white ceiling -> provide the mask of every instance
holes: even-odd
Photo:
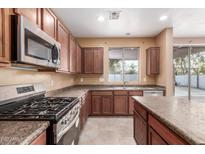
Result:
[[[74,36],[79,37],[150,37],[155,36],[163,29],[167,27],[173,27],[174,33],[174,37],[205,37],[205,9],[156,9],[139,9],[128,9],[94,8],[57,8],[53,10],[57,15],[67,26]],[[108,20],[109,11],[121,11],[120,17],[118,21],[113,20],[113,21]],[[98,22],[97,17],[102,14],[105,18],[105,22]],[[160,21],[159,18],[163,15],[167,15],[169,18],[165,21]],[[131,33],[131,36],[124,35],[127,33]]]

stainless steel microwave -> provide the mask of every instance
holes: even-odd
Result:
[[[47,67],[54,68],[58,68],[60,65],[60,51],[61,47],[60,43],[43,31],[36,25],[23,16],[16,15],[11,17],[12,28],[12,52],[11,56],[12,64],[21,64],[25,65]]]

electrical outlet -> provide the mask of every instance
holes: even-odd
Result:
[[[80,78],[80,79],[81,84],[84,80],[83,78]]]
[[[51,79],[50,83],[53,88],[54,83],[55,82]]]
[[[104,82],[104,78],[99,78],[99,82]]]
[[[145,83],[147,81],[146,77],[144,77],[143,80]]]

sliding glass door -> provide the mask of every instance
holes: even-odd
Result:
[[[175,96],[189,96],[189,92],[191,97],[192,96],[205,96],[205,46],[190,46],[188,47],[174,47],[173,56],[174,70],[175,90]]]

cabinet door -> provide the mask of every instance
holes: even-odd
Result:
[[[105,115],[112,115],[113,113],[113,97],[111,96],[102,96],[102,114]]]
[[[9,63],[9,51],[10,53],[9,49],[10,45],[9,39],[10,41],[9,36],[9,9],[4,9],[0,8],[0,63],[1,63],[0,65],[3,66]]]
[[[167,143],[162,139],[160,135],[159,135],[150,127],[149,126],[148,135],[148,139],[149,145],[167,145]]]
[[[120,115],[128,115],[128,97],[126,96],[114,96],[114,113]]]
[[[160,61],[159,57],[160,59],[160,48],[158,47],[153,47],[148,49],[147,48],[146,55],[146,65],[147,75],[155,75],[159,74],[159,69]]]
[[[101,115],[102,111],[102,96],[92,96],[92,114],[95,115]]]
[[[40,26],[38,27],[41,27],[41,9],[39,8],[15,8],[14,11],[14,13],[21,15],[27,18],[34,23]]]
[[[58,70],[63,71],[64,71],[68,72],[69,70],[69,44],[68,45],[69,41],[69,33],[65,27],[59,22],[58,21],[58,25],[57,38],[58,41],[61,45],[61,62],[60,69]]]
[[[93,73],[103,73],[103,54],[104,56],[103,52],[104,52],[103,48],[93,48],[94,56],[94,62],[93,69]]]
[[[129,115],[133,115],[134,107],[134,103],[135,101],[131,98],[133,97],[129,96]]]
[[[91,93],[89,92],[87,92],[86,97],[86,103],[87,109],[86,114],[87,112],[87,118],[91,113]]]
[[[76,70],[77,58],[76,45],[74,37],[71,35],[70,36],[70,72],[72,73],[76,73]]]
[[[83,59],[84,63],[83,64],[84,66],[83,71],[84,69],[83,73],[93,73],[93,68],[94,62],[93,55],[94,57],[93,53],[93,49],[91,48],[84,48],[83,53]]]
[[[138,113],[134,111],[134,138],[137,143],[138,144],[142,145],[146,145],[147,143],[147,124],[144,120]]]
[[[81,73],[81,60],[82,62],[81,57],[81,49],[79,45],[77,45],[77,73]]]
[[[49,35],[54,38],[56,38],[56,31],[57,19],[55,15],[54,15],[50,9],[44,8],[42,10],[42,17],[41,15],[42,21],[42,27],[43,31],[44,31]]]

